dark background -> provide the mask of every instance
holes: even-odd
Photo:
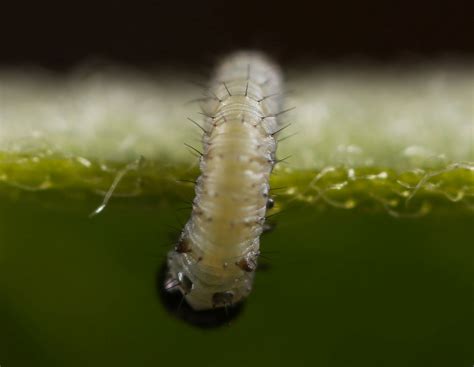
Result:
[[[287,1],[281,4],[275,2],[215,1],[208,2],[167,0],[150,2],[107,5],[103,3],[68,2],[66,6],[19,4],[13,9],[0,7],[0,65],[37,65],[57,70],[64,70],[91,59],[111,61],[140,67],[163,65],[186,66],[193,64],[208,64],[223,53],[238,48],[257,48],[267,51],[284,64],[302,62],[323,62],[358,57],[384,62],[390,62],[408,58],[426,58],[450,56],[472,56],[474,52],[472,17],[473,9],[470,1],[431,2],[375,1],[306,1]]]

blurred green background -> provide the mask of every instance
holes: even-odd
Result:
[[[161,304],[156,288],[157,273],[171,244],[169,224],[179,226],[175,209],[183,204],[172,198],[154,196],[113,200],[104,213],[92,219],[87,215],[97,204],[97,195],[80,200],[54,193],[44,193],[39,203],[38,194],[24,195],[17,199],[3,197],[0,203],[0,366],[5,367],[28,366],[161,366],[166,365],[231,366],[252,366],[256,365],[291,366],[471,366],[474,360],[474,277],[472,236],[473,218],[462,211],[435,212],[421,218],[403,219],[357,209],[349,211],[328,207],[323,209],[301,204],[278,216],[276,229],[262,239],[262,248],[269,258],[257,274],[254,290],[240,315],[228,325],[206,330],[194,327],[170,315]],[[177,216],[186,219],[188,212],[182,212]]]

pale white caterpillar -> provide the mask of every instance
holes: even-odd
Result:
[[[276,160],[275,155],[277,144],[275,136],[283,127],[279,117],[282,112],[282,81],[280,69],[264,56],[255,52],[238,52],[224,59],[216,71],[208,90],[209,99],[203,104],[202,113],[205,117],[203,127],[203,151],[200,161],[201,176],[197,179],[191,216],[181,233],[178,243],[168,255],[168,273],[164,287],[168,290],[179,290],[193,309],[202,310],[233,305],[243,300],[250,293],[259,254],[259,238],[262,233],[267,209],[273,202],[269,195],[269,177]]]

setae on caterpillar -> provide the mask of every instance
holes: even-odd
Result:
[[[191,215],[183,230],[175,247],[169,252],[167,263],[168,268],[164,288],[168,291],[180,291],[187,302],[195,310],[203,310],[234,305],[247,297],[250,293],[260,251],[259,238],[263,231],[266,211],[274,204],[269,195],[269,177],[276,162],[275,154],[277,143],[275,135],[284,128],[279,118],[282,104],[282,81],[280,69],[264,56],[255,52],[237,52],[225,58],[217,69],[208,89],[206,101],[202,104],[202,113],[205,117],[205,124],[199,126],[203,131],[203,150],[200,160],[201,173],[196,183]]]

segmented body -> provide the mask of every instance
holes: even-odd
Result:
[[[168,278],[165,285],[167,289],[179,289],[190,306],[196,310],[202,310],[231,305],[247,297],[251,290],[259,252],[259,238],[263,230],[267,206],[272,202],[269,196],[269,179],[275,160],[276,143],[275,135],[282,127],[278,116],[281,111],[281,75],[279,69],[259,53],[239,52],[225,59],[218,68],[212,81],[208,93],[209,99],[204,103],[202,112],[205,117],[203,141],[204,150],[200,160],[201,176],[197,179],[191,217],[184,227],[177,245],[168,255]]]

